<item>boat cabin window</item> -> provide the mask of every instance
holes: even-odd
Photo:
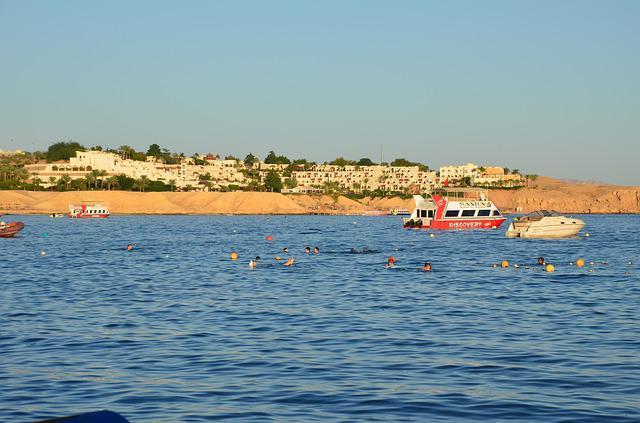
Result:
[[[419,217],[427,217],[427,210],[420,210],[419,213]]]
[[[500,212],[498,210],[494,210],[493,212],[493,216],[501,216]]]
[[[428,216],[429,218],[433,218],[434,216],[434,211],[432,210],[428,210]]]
[[[491,210],[487,209],[483,209],[478,211],[478,217],[487,217],[491,215]]]
[[[458,217],[459,213],[459,210],[450,210],[446,211],[445,217]]]
[[[472,210],[463,210],[462,213],[462,217],[473,217],[475,214],[475,209],[470,209]]]

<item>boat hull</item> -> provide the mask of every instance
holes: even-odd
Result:
[[[24,227],[24,223],[20,222],[12,222],[7,224],[2,228],[0,228],[0,238],[9,238],[13,237],[21,231]]]
[[[509,226],[505,235],[509,238],[564,238],[576,236],[585,225],[585,223],[547,225],[533,226],[533,225],[528,228],[517,228],[512,222]]]
[[[405,222],[404,228],[427,229],[452,230],[492,229],[495,229],[501,226],[507,218],[499,217],[501,218],[487,219],[449,219],[425,221],[418,221],[419,224],[409,224]]]
[[[72,218],[92,219],[107,218],[111,215],[109,214],[90,214],[92,215],[86,214],[82,214],[78,215],[70,214],[69,217]]]

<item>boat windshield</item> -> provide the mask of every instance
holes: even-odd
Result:
[[[523,217],[524,220],[536,221],[541,219],[544,217],[551,217],[562,216],[562,214],[554,210],[550,211],[546,210],[537,210],[528,214]]]

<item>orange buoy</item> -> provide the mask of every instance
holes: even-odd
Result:
[[[581,258],[577,260],[575,264],[576,264],[577,267],[581,268],[585,265],[585,261]]]
[[[555,271],[555,267],[551,264],[547,264],[545,268],[546,272],[553,272]]]
[[[265,237],[266,241],[273,241],[273,236],[269,235]]]
[[[504,259],[501,263],[501,267],[504,268],[508,268],[509,266],[509,262],[505,260]]]
[[[230,255],[230,259],[233,260],[237,260],[238,258],[238,254],[236,252],[232,252]]]

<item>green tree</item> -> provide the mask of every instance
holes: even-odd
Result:
[[[58,180],[58,186],[62,188],[64,189],[62,190],[67,190],[71,181],[71,177],[67,174],[63,174]]]
[[[123,174],[121,174],[117,176],[118,181],[117,185],[121,188],[119,189],[129,191],[133,189],[134,189],[133,186],[135,181],[134,179]]]
[[[298,186],[298,181],[294,178],[285,178],[283,182],[285,187],[289,189],[290,189],[294,188]]]
[[[87,188],[87,182],[85,178],[76,178],[78,179],[73,179],[70,183],[70,187],[73,189],[78,190],[76,191],[82,190]]]
[[[47,151],[46,156],[47,161],[70,160],[68,159],[75,156],[77,151],[86,151],[85,147],[80,144],[76,142],[68,141],[70,142],[61,142],[55,143],[50,146]]]
[[[149,185],[150,181],[146,175],[142,175],[140,178],[136,179],[133,185],[134,189],[139,189],[140,192],[145,192],[145,190]]]
[[[53,189],[57,184],[57,178],[54,176],[52,176],[48,178],[48,182],[50,185],[50,190],[53,191]]]
[[[106,179],[108,190],[110,190],[118,186],[119,182],[119,180],[116,176],[112,176]]]
[[[391,162],[390,166],[397,167],[405,167],[418,166],[421,171],[426,171],[430,168],[428,166],[418,162],[412,162],[404,158],[397,158]]]
[[[168,181],[168,185],[170,186],[170,191],[173,192],[176,186],[176,180],[174,179],[172,179]]]
[[[154,143],[149,146],[149,148],[146,153],[147,156],[161,157],[162,155],[162,151],[159,145]]]
[[[264,161],[265,164],[291,164],[291,161],[285,156],[277,156],[274,151],[270,151]]]
[[[95,174],[94,175],[95,170],[94,170],[90,173],[85,175],[85,181],[88,186],[88,189],[91,189],[91,186],[95,183],[97,187],[97,178]]]
[[[348,160],[342,157],[338,157],[330,163],[331,165],[340,166],[354,165],[357,163],[356,162],[352,160]]]
[[[34,175],[32,179],[32,183],[34,191],[36,191],[40,189],[42,182],[42,180],[38,177]]]
[[[251,167],[255,164],[259,162],[259,159],[251,153],[248,153],[244,159],[244,163],[246,167]]]
[[[369,158],[361,158],[357,163],[357,165],[362,166],[372,166],[376,164]]]
[[[135,153],[137,152],[131,146],[125,145],[121,145],[118,150],[123,159],[132,159]]]
[[[265,182],[264,183],[266,187],[269,191],[277,192],[281,191],[283,186],[282,181],[279,174],[275,170],[270,170],[265,178]]]

